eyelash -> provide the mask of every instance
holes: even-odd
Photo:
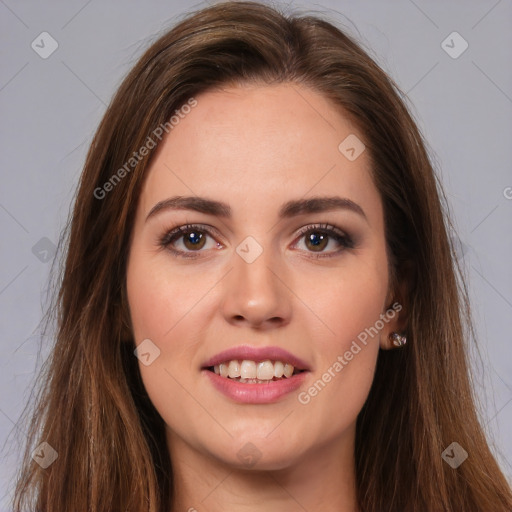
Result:
[[[348,235],[334,226],[327,224],[316,224],[307,226],[300,229],[297,235],[298,240],[311,233],[317,233],[325,235],[334,240],[341,246],[341,249],[327,253],[316,253],[312,251],[307,251],[312,254],[312,257],[317,259],[324,258],[329,258],[338,255],[346,249],[350,249],[354,247],[353,239]],[[167,232],[159,239],[158,244],[163,248],[168,250],[177,257],[184,258],[197,258],[202,250],[186,252],[174,249],[171,244],[185,235],[193,231],[202,233],[214,238],[214,232],[206,226],[195,224],[188,224],[172,229]]]

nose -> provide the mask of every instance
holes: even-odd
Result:
[[[223,291],[224,295],[221,309],[226,320],[233,325],[246,326],[262,330],[286,326],[290,321],[292,313],[292,294],[286,283],[286,273],[283,266],[278,264],[275,257],[270,250],[264,250],[255,261],[249,262],[245,261],[238,253],[233,253],[233,269],[226,277]]]

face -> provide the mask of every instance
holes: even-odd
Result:
[[[360,144],[364,137],[328,100],[314,91],[288,83],[275,86],[247,86],[207,92],[196,97],[197,105],[174,126],[153,159],[142,190],[132,234],[127,273],[128,300],[136,344],[140,345],[140,372],[150,399],[166,423],[171,457],[183,447],[232,466],[265,469],[284,469],[323,449],[333,453],[353,448],[356,419],[367,397],[372,382],[379,346],[387,347],[387,335],[395,328],[398,315],[391,307],[394,299],[388,287],[388,265],[381,198],[370,176],[370,157]]]

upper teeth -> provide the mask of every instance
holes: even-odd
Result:
[[[214,372],[223,377],[248,379],[271,380],[275,377],[277,378],[286,377],[291,377],[294,371],[294,366],[287,363],[285,364],[280,361],[275,361],[267,360],[256,363],[255,361],[247,360],[240,361],[236,360],[233,360],[214,366]]]

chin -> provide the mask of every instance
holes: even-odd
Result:
[[[300,442],[293,442],[291,436],[285,444],[282,439],[276,439],[271,441],[267,438],[263,436],[256,436],[244,435],[243,437],[230,440],[230,446],[228,450],[224,447],[220,447],[216,450],[209,447],[210,454],[215,458],[231,468],[239,470],[260,471],[272,471],[285,469],[289,467],[293,467],[304,454],[305,450],[304,444]]]

